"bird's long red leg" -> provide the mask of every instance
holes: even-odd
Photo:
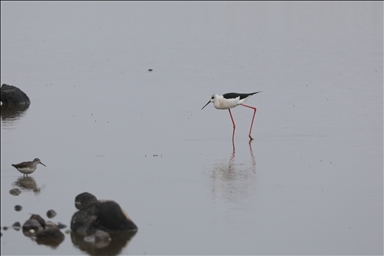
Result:
[[[241,104],[242,106],[250,108],[254,110],[254,112],[250,128],[249,136],[250,140],[254,140],[253,139],[251,135],[253,125],[254,119],[256,112],[256,108],[248,105],[242,104]]]
[[[231,112],[231,111],[232,110],[228,109],[233,125],[233,128],[232,141],[234,140],[234,135],[236,126],[232,115]]]

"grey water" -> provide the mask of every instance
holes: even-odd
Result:
[[[1,128],[1,227],[10,226],[16,221],[23,223],[33,213],[46,217],[48,209],[54,209],[58,214],[52,221],[70,225],[76,195],[86,191],[101,199],[115,200],[124,209],[139,228],[137,234],[130,239],[110,245],[109,254],[330,254],[383,255],[383,2],[7,2],[1,1],[1,82],[17,86],[29,96],[32,104],[26,109],[11,112],[2,105]],[[40,244],[12,228],[1,231],[1,254],[6,255],[96,255],[104,253],[96,248],[80,246],[69,233],[57,247]],[[239,106],[231,110],[237,125],[232,145],[232,124],[227,110],[215,110],[212,104],[201,110],[213,93],[264,91],[251,97],[246,103],[257,108],[252,134],[255,139],[249,143],[248,134],[253,110]],[[47,167],[39,165],[27,183],[11,164],[32,160],[38,156]],[[8,192],[18,187],[22,193],[16,197]],[[24,208],[18,212],[13,209],[18,204]]]

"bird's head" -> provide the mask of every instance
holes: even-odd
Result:
[[[36,158],[32,161],[35,162],[38,164],[42,164],[41,165],[45,166],[47,165],[43,164],[39,158]]]
[[[215,101],[215,99],[219,97],[217,94],[213,94],[210,98],[208,102],[207,102],[205,106],[204,104],[204,108],[203,106],[201,110],[205,108],[208,104]]]

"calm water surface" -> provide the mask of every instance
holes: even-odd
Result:
[[[116,200],[140,228],[132,239],[116,238],[106,251],[98,250],[66,234],[63,242],[56,247],[39,244],[14,229],[2,230],[1,245],[3,255],[191,254],[383,254],[383,2],[292,3],[288,2],[199,3],[107,2],[80,3],[28,2],[1,2],[1,82],[17,86],[27,93],[32,102],[28,109],[15,114],[2,107],[1,140],[1,227],[10,226],[17,220],[23,224],[31,212],[45,216],[50,208],[59,214],[52,220],[68,225],[75,210],[74,197],[85,190],[102,199]],[[247,104],[258,107],[252,135],[256,139],[250,143],[247,136],[253,110],[241,107],[232,110],[237,125],[234,146],[231,139],[232,127],[228,111],[218,111],[211,105],[200,111],[212,93],[264,91],[247,100]],[[10,165],[39,157],[46,166],[39,166],[29,181],[30,187],[23,186],[22,175]],[[11,188],[20,188],[22,192],[18,197],[8,193]],[[19,213],[13,209],[18,203],[24,207]]]

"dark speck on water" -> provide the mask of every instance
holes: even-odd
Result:
[[[14,205],[16,206],[14,207],[15,211],[21,211],[22,210],[22,206],[18,205]]]

